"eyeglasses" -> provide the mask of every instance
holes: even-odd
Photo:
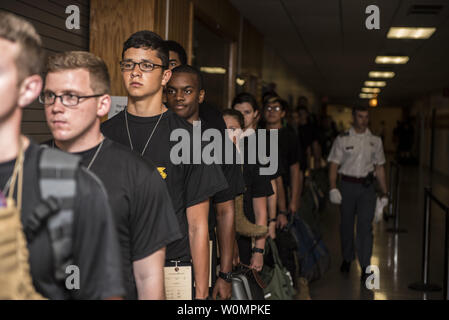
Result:
[[[105,94],[100,94],[84,96],[79,96],[71,94],[56,95],[56,94],[50,91],[45,91],[47,92],[42,92],[39,96],[39,102],[47,106],[54,104],[56,100],[56,98],[60,98],[62,104],[67,107],[72,107],[76,106],[80,103],[79,99],[84,99],[103,96]]]
[[[273,107],[272,106],[268,106],[267,105],[266,110],[270,112],[272,111],[276,111],[277,112],[281,110],[281,107],[277,106]]]
[[[122,71],[130,71],[134,70],[136,64],[137,65],[138,65],[140,70],[143,72],[149,72],[153,71],[156,67],[165,68],[166,66],[153,63],[146,61],[139,62],[127,61],[122,61],[121,60],[120,65]]]

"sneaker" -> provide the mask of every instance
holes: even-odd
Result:
[[[343,260],[342,264],[340,268],[340,271],[344,273],[349,273],[350,269],[351,262],[350,262]]]

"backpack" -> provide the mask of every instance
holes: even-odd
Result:
[[[296,215],[290,230],[297,243],[297,250],[300,268],[300,276],[306,279],[310,282],[318,279],[330,268],[330,256],[328,250],[320,236],[316,236],[316,235],[305,221]]]
[[[293,282],[290,273],[283,265],[279,256],[276,245],[271,238],[267,238],[265,250],[266,250],[266,256],[270,254],[274,262],[271,266],[267,263],[264,264],[261,274],[262,279],[267,286],[264,288],[265,300],[292,300],[296,292],[293,286]]]
[[[81,159],[79,156],[72,155],[53,148],[42,147],[39,163],[39,184],[42,201],[38,204],[33,212],[24,223],[24,230],[28,243],[31,243],[42,227],[46,226],[50,237],[53,258],[54,278],[59,282],[64,283],[67,276],[66,269],[68,266],[73,264],[73,252],[72,244],[74,212],[74,206],[77,187],[76,173],[80,165]],[[65,291],[60,293],[59,299],[63,299],[67,298],[67,292]]]

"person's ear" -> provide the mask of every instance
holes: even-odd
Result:
[[[283,110],[281,113],[281,118],[284,118],[286,114],[285,110],[284,112]]]
[[[112,101],[110,95],[106,94],[102,96],[101,95],[98,99],[97,110],[97,116],[101,118],[102,118],[108,114],[109,113]]]
[[[41,76],[36,74],[28,77],[24,79],[20,85],[19,90],[19,96],[17,104],[21,109],[32,103],[39,95],[42,89],[43,83]]]
[[[203,89],[202,88],[199,92],[199,96],[198,100],[199,104],[203,103],[205,96],[205,90]]]
[[[165,86],[169,81],[172,75],[172,73],[170,69],[167,69],[163,71],[162,78],[162,83],[161,81],[162,86]]]

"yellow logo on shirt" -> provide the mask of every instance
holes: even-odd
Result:
[[[163,170],[167,169],[164,167],[157,167],[157,171],[158,170],[160,174],[163,179],[166,179],[167,175],[167,173]]]

